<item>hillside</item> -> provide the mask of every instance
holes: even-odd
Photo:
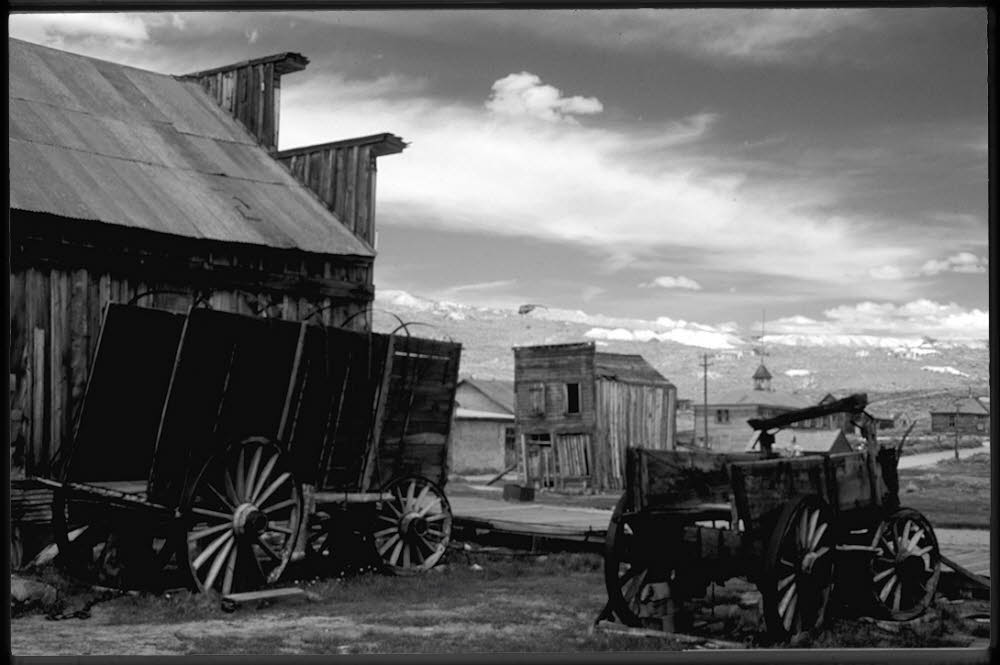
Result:
[[[413,325],[408,329],[415,335],[450,338],[463,344],[461,375],[513,380],[513,346],[593,341],[604,351],[640,354],[678,387],[679,397],[701,402],[703,387],[702,354],[709,354],[708,384],[709,402],[712,395],[751,386],[750,378],[761,359],[753,352],[753,340],[695,325],[679,325],[671,329],[660,323],[660,330],[630,329],[627,324],[654,324],[610,319],[577,312],[538,308],[522,315],[516,311],[431,301],[399,291],[381,291],[376,300],[375,328],[385,330],[399,325],[388,312]],[[887,414],[901,412],[926,418],[928,408],[945,408],[957,396],[967,395],[971,387],[977,395],[988,395],[989,354],[985,344],[952,344],[922,340],[849,336],[827,340],[768,336],[765,363],[773,375],[773,389],[800,393],[813,400],[828,393],[865,392],[882,407],[872,406],[875,412]]]

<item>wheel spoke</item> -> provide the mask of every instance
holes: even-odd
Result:
[[[232,525],[228,522],[209,527],[200,531],[193,531],[188,535],[187,539],[189,543],[194,542],[214,533],[217,533],[224,530],[231,529]]]
[[[239,451],[236,467],[235,482],[235,488],[239,501],[243,503],[245,496],[245,447],[241,447]]]
[[[261,472],[257,484],[253,490],[251,497],[251,503],[258,503],[258,497],[270,476],[278,460],[278,455],[273,455],[266,463],[264,468]]]
[[[227,514],[211,510],[197,506],[192,506],[191,512],[208,517],[213,517],[230,523],[233,519],[231,514]]]
[[[824,524],[820,525],[813,537],[809,545],[809,550],[815,550],[819,544],[829,525],[826,523],[822,523]]]
[[[378,531],[377,531],[372,534],[376,539],[380,539],[398,531],[398,527],[391,527]]]
[[[390,538],[384,543],[379,548],[379,552],[380,556],[384,556],[387,551],[401,539],[397,533],[395,536]]]
[[[276,553],[258,536],[255,540],[255,544],[259,546],[265,553],[268,557],[275,561],[280,563],[282,560],[280,556]]]
[[[223,494],[210,483],[207,483],[206,486],[209,490],[222,504],[225,508],[231,511],[235,510],[235,505],[230,502]]]
[[[873,582],[877,582],[894,573],[896,568],[892,567],[881,572],[877,574],[872,578]]]
[[[795,579],[795,575],[793,574],[783,578],[778,582],[777,589],[779,592],[782,590]]]
[[[893,609],[898,612],[900,608],[901,584],[896,586],[895,591],[893,595]]]
[[[196,557],[192,563],[192,568],[197,571],[221,546],[233,537],[233,531],[228,530],[213,541]]]
[[[254,452],[251,462],[249,470],[246,477],[245,486],[245,493],[243,496],[248,500],[256,487],[257,481],[257,473],[262,456],[263,450],[263,446],[258,446]]]
[[[223,595],[227,595],[232,592],[234,573],[237,556],[237,552],[234,548],[229,555],[224,578],[222,590]]]
[[[419,516],[423,517],[434,508],[441,508],[441,502],[440,498],[436,497],[434,499],[421,509],[418,513]]]
[[[258,498],[254,503],[258,505],[263,505],[270,496],[284,483],[291,478],[291,474],[287,472],[282,472],[271,484]]]
[[[224,486],[226,493],[233,505],[237,505],[241,502],[233,484],[233,480],[228,469],[225,469],[223,474],[224,482]]]
[[[797,600],[797,596],[792,596],[787,608],[787,612],[783,614],[783,623],[787,631],[791,631],[792,626],[796,618]]]
[[[795,596],[797,592],[797,584],[793,582],[788,588],[778,606],[778,612],[780,615],[784,615],[790,602]]]
[[[828,552],[830,548],[825,546],[813,552],[814,562],[817,561]]]
[[[816,533],[817,526],[820,515],[819,509],[812,513],[809,524],[808,530],[804,544],[807,547],[811,549],[815,546],[815,542],[817,542]]]
[[[891,576],[886,583],[880,592],[879,597],[882,602],[885,602],[896,583],[898,579],[897,576]]]
[[[410,544],[404,541],[402,551],[402,565],[405,569],[410,567]]]
[[[294,535],[292,529],[286,526],[280,524],[274,523],[269,522],[267,528],[266,526],[266,531],[270,531],[282,533],[290,536]]]
[[[222,551],[216,556],[207,576],[204,585],[206,589],[211,589],[221,569],[223,563],[227,558],[231,549],[232,550],[235,540],[230,538],[223,547]]]
[[[447,513],[443,512],[437,514],[426,517],[425,520],[427,523],[441,521],[446,519],[450,516]]]
[[[290,498],[273,505],[266,508],[261,508],[262,512],[269,515],[275,512],[291,507],[296,506],[298,502],[295,498]]]
[[[405,543],[401,537],[397,542],[389,559],[390,565],[396,565],[403,547]]]
[[[404,506],[404,510],[408,512],[412,510],[412,506],[414,498],[414,494],[416,487],[416,481],[411,480],[407,488],[406,499]]]

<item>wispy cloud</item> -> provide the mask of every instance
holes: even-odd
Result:
[[[882,303],[867,301],[849,305],[841,305],[824,311],[822,319],[799,316],[785,317],[768,322],[768,330],[778,333],[825,335],[842,334],[913,335],[918,336],[926,335],[945,339],[986,339],[989,334],[989,311],[973,308],[966,308],[954,303],[945,304],[926,299],[919,299],[904,304]]]
[[[84,13],[72,14],[39,13],[12,16],[12,22],[16,27],[16,33],[21,38],[59,48],[66,46],[68,40],[98,41],[129,48],[138,48],[149,40],[148,22],[144,16],[115,13],[88,14]]]
[[[920,274],[931,276],[944,272],[971,273],[985,273],[989,267],[986,257],[981,257],[969,252],[961,252],[943,259],[933,259],[924,263],[920,270]]]
[[[655,287],[669,289],[701,290],[701,285],[694,280],[684,276],[660,276],[649,282],[641,283],[639,286],[643,288],[651,288]]]

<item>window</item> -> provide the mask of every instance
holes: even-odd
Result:
[[[948,418],[948,427],[952,429],[956,428],[956,417],[954,414],[950,414]]]
[[[579,384],[577,383],[566,383],[566,414],[576,414],[580,413]]]
[[[511,427],[504,427],[504,447],[505,467],[509,467],[516,463],[518,459],[515,428]]]
[[[728,409],[716,409],[715,422],[717,423],[724,424],[730,422],[730,413]]]
[[[530,386],[528,392],[528,409],[531,416],[541,416],[545,414],[544,384],[539,383]]]

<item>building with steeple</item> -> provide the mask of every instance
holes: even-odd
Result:
[[[715,396],[709,391],[709,404],[694,403],[694,445],[721,452],[745,450],[752,430],[746,421],[752,418],[768,418],[812,405],[811,401],[800,395],[774,390],[771,385],[772,375],[762,361],[750,379],[752,388],[724,393]],[[796,425],[804,430],[812,423],[807,422]],[[706,409],[707,413],[708,436],[706,441],[705,431]]]

